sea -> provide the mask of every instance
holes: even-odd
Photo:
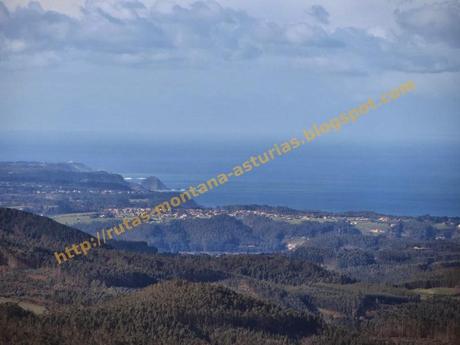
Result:
[[[350,211],[374,211],[379,213],[397,215],[411,215],[460,216],[460,170],[459,145],[448,143],[370,143],[330,141],[303,146],[271,161],[242,176],[230,178],[229,182],[198,197],[196,202],[204,206],[245,205],[253,204],[290,207],[294,209],[337,212]],[[153,138],[134,139],[128,134],[114,136],[49,136],[35,137],[4,135],[0,138],[0,161],[36,161],[59,162],[72,161],[84,163],[92,168],[118,173],[129,179],[135,179],[156,176],[170,188],[181,189],[197,185],[233,168],[251,157],[262,153],[272,147],[274,143],[281,144],[281,140],[251,140],[245,139],[197,141],[185,139],[181,136],[164,140]]]

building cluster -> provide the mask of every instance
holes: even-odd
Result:
[[[186,219],[207,219],[221,215],[225,215],[238,218],[242,218],[250,216],[257,216],[266,217],[275,220],[290,222],[317,221],[336,221],[341,219],[343,217],[321,215],[306,213],[279,213],[275,211],[259,209],[253,210],[243,209],[245,208],[231,210],[222,208],[177,208],[171,210],[171,211],[163,214],[158,218],[161,220],[172,220],[177,219],[181,220]],[[151,212],[150,208],[127,207],[125,208],[106,208],[100,215],[101,218],[130,218],[138,216],[143,212]]]

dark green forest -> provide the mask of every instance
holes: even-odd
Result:
[[[415,219],[406,221],[393,232],[384,235],[370,236],[347,224],[308,223],[296,224],[269,221],[252,217],[241,220],[216,218],[210,222],[191,221],[186,227],[192,226],[201,236],[200,241],[210,247],[217,238],[214,229],[224,222],[222,237],[231,242],[232,235],[240,240],[240,229],[232,234],[232,228],[243,226],[247,236],[263,236],[263,228],[267,229],[266,244],[276,240],[278,234],[288,237],[309,232],[309,240],[292,250],[257,254],[191,255],[158,252],[142,243],[126,242],[93,250],[87,257],[79,256],[58,266],[52,254],[66,245],[87,239],[89,235],[46,218],[11,209],[0,209],[0,344],[252,344],[383,345],[436,344],[455,345],[460,337],[460,244],[456,235],[446,239],[433,239],[425,230],[431,220]],[[417,228],[421,223],[423,233],[416,235]]]

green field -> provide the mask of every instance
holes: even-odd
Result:
[[[94,212],[88,212],[86,213],[76,213],[64,214],[58,215],[53,217],[54,220],[62,224],[70,226],[77,223],[90,223],[100,221],[104,221],[108,218],[100,218],[98,217],[98,213]]]
[[[22,301],[15,299],[10,298],[0,297],[0,304],[2,303],[6,303],[10,302],[11,303],[15,303],[25,310],[27,310],[39,315],[43,314],[47,312],[46,308],[40,305],[30,302],[26,301]]]
[[[415,293],[420,294],[421,298],[424,299],[434,296],[446,296],[453,297],[459,299],[460,299],[460,288],[459,288],[438,287],[440,288],[421,289],[417,289],[413,290]]]

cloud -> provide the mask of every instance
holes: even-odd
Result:
[[[456,1],[445,2],[430,4],[404,11],[398,10],[395,11],[396,19],[397,23],[405,30],[411,34],[419,36],[429,42],[435,43],[444,42],[455,48],[460,48],[460,3]]]
[[[141,0],[90,0],[81,5],[81,16],[73,17],[54,11],[44,10],[36,1],[10,11],[0,3],[0,67],[11,68],[62,63],[74,60],[83,60],[92,63],[161,66],[175,65],[200,66],[228,61],[280,60],[309,68],[335,72],[362,73],[378,70],[397,70],[415,72],[439,72],[459,69],[459,61],[452,49],[458,47],[458,30],[454,21],[458,16],[458,6],[444,4],[394,12],[395,16],[402,30],[402,34],[386,35],[351,27],[326,30],[329,19],[329,12],[319,4],[310,7],[308,18],[300,22],[280,24],[252,17],[243,11],[222,6],[216,1],[197,1],[182,5],[161,1],[151,5]],[[450,47],[426,46],[438,41],[446,42]],[[422,44],[414,36],[422,36],[427,41]]]
[[[319,22],[323,24],[328,24],[329,22],[329,14],[322,6],[318,5],[312,5],[308,13]]]

